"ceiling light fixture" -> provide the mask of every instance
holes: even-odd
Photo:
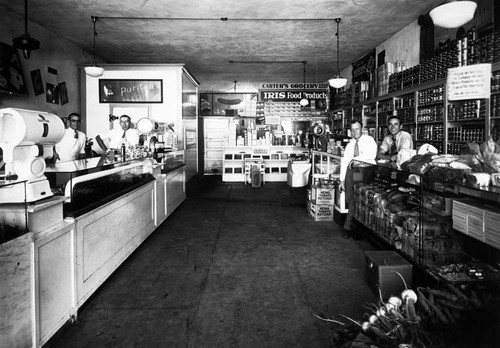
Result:
[[[28,34],[28,0],[25,0],[25,33],[18,37],[13,38],[13,46],[18,49],[22,50],[24,58],[29,59],[30,57],[30,52],[33,50],[38,50],[40,47],[40,42],[32,37]]]
[[[307,61],[302,61],[303,65],[303,96],[301,100],[300,101],[300,105],[303,107],[307,106],[309,103],[308,99],[305,96],[305,83],[306,65]]]
[[[448,0],[439,6],[431,10],[429,14],[433,21],[434,25],[441,27],[450,29],[459,27],[470,21],[474,16],[477,6],[476,2],[472,1],[468,1]]]
[[[84,68],[85,72],[88,76],[95,77],[99,77],[103,75],[104,71],[103,67],[98,67],[96,63],[96,38],[97,34],[96,29],[96,22],[98,18],[97,16],[91,16],[91,18],[93,22],[93,61],[92,66],[88,66]]]
[[[337,31],[335,35],[337,36],[337,74],[332,78],[328,80],[329,84],[333,87],[338,89],[343,87],[347,84],[347,79],[340,76],[339,62],[340,60],[340,51],[339,44],[340,46],[339,40],[340,42],[339,35],[339,24],[341,20],[341,18],[335,18],[335,20],[337,24]]]

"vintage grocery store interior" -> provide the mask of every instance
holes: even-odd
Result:
[[[0,1],[0,299],[0,347],[102,347],[495,347],[500,345],[500,105],[500,5],[493,0],[460,1],[424,0],[371,0],[250,1],[208,0],[187,3],[177,0],[83,2],[75,0]],[[411,137],[413,148],[400,150],[393,160],[379,158],[369,164],[351,161],[356,136],[350,125],[359,120],[365,140],[371,135],[379,150],[386,140],[389,118],[395,114]],[[69,114],[81,114],[80,130],[86,135],[83,158],[57,162],[52,150],[71,126]],[[121,127],[121,115],[128,115],[140,141],[137,145],[105,151],[96,140]],[[348,215],[354,217],[352,232],[342,228]],[[355,183],[344,186],[344,168]],[[444,6],[444,19],[433,16]],[[449,7],[466,5],[455,14]],[[346,78],[336,87],[333,77]]]

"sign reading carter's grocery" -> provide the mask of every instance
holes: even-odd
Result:
[[[302,83],[261,83],[259,87],[260,90],[269,89],[274,89],[272,90],[281,89],[287,89],[285,90],[294,89],[315,89],[328,90],[328,84],[324,83],[306,83],[305,85]]]
[[[299,102],[303,97],[310,101],[314,101],[317,108],[322,109],[326,109],[326,102],[328,91],[328,84],[316,83],[306,83],[305,85],[302,83],[261,83],[259,91],[259,100],[262,101],[289,102]]]

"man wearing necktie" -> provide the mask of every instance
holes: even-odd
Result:
[[[348,206],[348,211],[343,228],[342,236],[345,238],[351,237],[353,228],[353,222],[352,222],[354,206],[354,184],[360,180],[368,183],[371,179],[372,165],[374,165],[377,154],[377,145],[372,136],[362,134],[362,124],[358,121],[351,122],[351,134],[352,138],[346,146],[341,163],[340,174],[340,184],[339,189],[341,192],[345,191],[345,200]]]
[[[388,128],[389,134],[385,136],[380,146],[378,154],[378,158],[383,159],[388,159],[394,163],[397,159],[398,152],[404,149],[407,150],[413,150],[413,141],[411,136],[409,133],[402,130],[402,124],[398,116],[391,116],[388,120]]]
[[[96,136],[96,140],[99,145],[104,152],[106,152],[110,149],[120,149],[123,142],[126,147],[138,145],[139,141],[139,134],[137,130],[131,127],[131,120],[130,116],[126,115],[122,115],[119,120],[120,127],[116,127],[107,132],[101,134]],[[109,140],[107,147],[103,140]]]
[[[63,137],[54,147],[54,158],[58,161],[71,161],[85,158],[85,151],[86,135],[82,132],[78,130],[81,124],[81,116],[77,113],[71,113],[67,119],[67,127],[65,130]]]

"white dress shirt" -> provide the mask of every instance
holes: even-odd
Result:
[[[75,138],[75,130],[71,128],[66,128],[64,134],[62,138],[55,146],[56,151],[59,156],[59,161],[63,162],[76,160],[80,154],[85,154],[86,135],[80,131],[76,131],[78,135],[78,138]]]
[[[404,131],[400,131],[396,136],[396,146],[398,152],[403,149],[409,150],[413,149],[413,139],[409,133]],[[391,133],[390,135],[385,136],[380,146],[380,150],[382,150],[384,154],[389,154],[393,142]]]
[[[341,161],[340,176],[340,181],[345,181],[346,172],[349,165],[353,160],[357,160],[368,163],[376,164],[377,148],[378,150],[377,144],[374,139],[374,138],[368,135],[363,135],[358,139],[358,143],[359,155],[356,157],[354,157],[354,149],[356,141],[353,137],[346,146],[344,151],[344,155]]]
[[[125,131],[125,137],[123,137],[124,132],[122,128],[118,127],[99,135],[102,140],[109,139],[109,143],[108,148],[116,149],[120,148],[122,143],[125,143],[126,146],[136,146],[139,142],[139,134],[137,130],[130,128]]]

